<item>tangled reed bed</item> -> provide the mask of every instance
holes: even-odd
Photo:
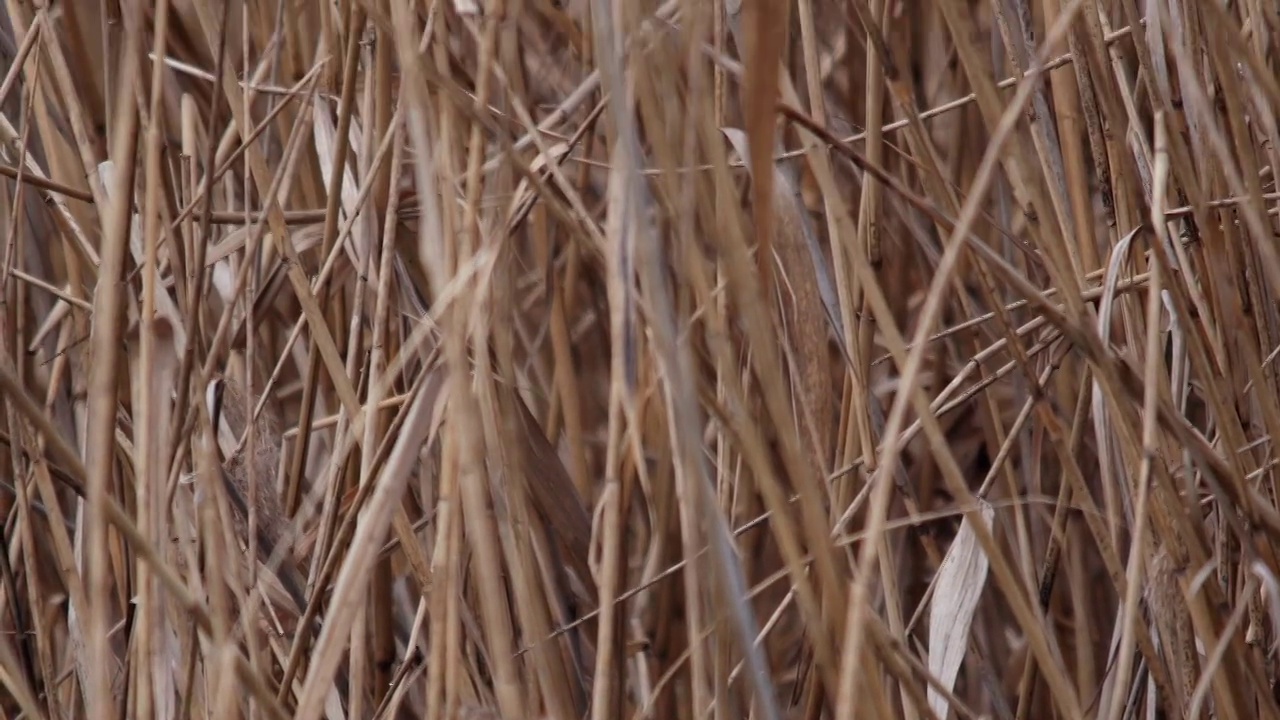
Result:
[[[1280,604],[1274,438],[1280,434],[1277,201],[1280,11],[1268,1],[1126,0],[587,2],[164,0],[96,3],[7,1],[0,26],[1,401],[0,715],[27,718],[1017,718],[1280,718],[1275,683]]]

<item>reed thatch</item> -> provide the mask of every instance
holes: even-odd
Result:
[[[333,718],[524,719],[1279,718],[1280,530],[1274,438],[1280,437],[1280,192],[1280,6],[1273,0],[529,0],[6,0],[0,4],[0,639],[0,717],[60,719]]]

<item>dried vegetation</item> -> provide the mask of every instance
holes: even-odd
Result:
[[[1280,604],[1275,437],[1280,437],[1280,253],[1276,242],[1280,11],[1272,0],[726,0],[722,2],[453,0],[6,0],[0,24],[0,549],[0,716],[31,718],[761,718],[1280,718],[1276,689]]]

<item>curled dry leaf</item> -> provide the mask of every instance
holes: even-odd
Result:
[[[965,518],[939,569],[930,612],[928,667],[931,674],[949,691],[953,689],[968,643],[970,630],[975,612],[985,584],[990,562],[978,541],[969,516]],[[929,706],[938,718],[946,718],[950,705],[949,700],[931,685],[928,690]],[[979,516],[989,530],[994,514],[994,507],[982,501]]]

